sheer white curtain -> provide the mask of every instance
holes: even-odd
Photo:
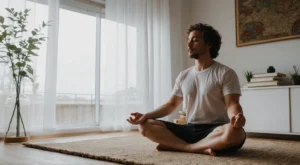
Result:
[[[106,21],[102,22],[103,25],[101,57],[101,86],[100,91],[101,95],[100,100],[100,110],[99,125],[102,130],[127,130],[132,128],[126,120],[131,112],[138,112],[145,113],[153,110],[167,101],[170,96],[172,87],[171,78],[171,70],[170,37],[169,0],[108,0],[106,3]]]
[[[39,56],[33,59],[32,65],[34,69],[35,83],[32,83],[28,81],[23,83],[21,89],[22,93],[29,101],[27,104],[21,105],[21,113],[25,124],[26,132],[30,135],[37,133],[40,133],[47,129],[51,129],[55,128],[55,103],[56,95],[55,91],[56,87],[56,72],[57,44],[57,37],[59,4],[59,0],[0,0],[0,15],[7,16],[6,8],[14,8],[15,11],[22,11],[25,9],[30,9],[27,26],[28,31],[39,27],[42,23],[42,21],[48,22],[48,19],[52,21],[50,27],[46,28],[43,32],[48,39],[40,46],[40,50],[36,52]],[[0,131],[0,136],[4,135],[8,125],[12,110],[11,106],[8,102],[8,97],[14,93],[13,80],[12,82],[10,70],[5,63],[0,63]],[[10,133],[15,132],[15,124],[11,125]],[[44,69],[37,70],[38,66],[44,66]],[[22,34],[25,36],[29,34]]]

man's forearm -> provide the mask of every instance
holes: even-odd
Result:
[[[173,106],[167,103],[166,103],[155,110],[146,114],[147,118],[151,119],[160,118],[164,117],[172,113],[172,112],[177,108]]]

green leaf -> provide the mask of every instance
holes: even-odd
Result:
[[[30,62],[32,61],[27,57],[26,56],[25,61]]]
[[[4,38],[7,36],[7,31],[6,30],[2,32],[1,36]]]
[[[5,19],[3,18],[5,17],[0,16],[0,23],[3,24]]]
[[[39,49],[39,47],[38,47],[33,44],[29,44],[28,49],[30,51],[35,49]]]
[[[24,13],[27,14],[30,10],[31,9],[25,9]]]
[[[34,56],[38,56],[39,55],[34,52],[30,51],[28,51],[28,54],[30,54]]]
[[[20,48],[16,48],[15,51],[16,54],[18,54],[22,52],[22,49]]]
[[[8,49],[12,50],[16,50],[18,48],[14,45],[10,45],[9,44]]]
[[[27,72],[31,74],[32,76],[33,74],[33,70],[31,66],[29,65],[27,65],[26,68],[27,68]]]
[[[45,41],[45,38],[47,37],[42,37],[38,39],[41,41]]]
[[[34,31],[32,31],[32,35],[35,36],[37,33]]]
[[[2,28],[5,29],[10,26],[5,25],[1,25]]]
[[[20,68],[20,67],[24,67],[26,64],[26,62],[17,62],[15,65]]]
[[[26,72],[24,71],[20,71],[19,74],[23,77],[27,76],[26,77],[28,76]]]
[[[9,19],[14,22],[15,20],[11,17],[6,17]]]
[[[14,12],[10,9],[8,8],[4,8],[10,13]]]

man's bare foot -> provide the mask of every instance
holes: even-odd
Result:
[[[158,144],[156,148],[158,151],[175,151],[179,152],[179,151],[163,145],[162,144]]]
[[[158,144],[156,148],[158,151],[170,151],[181,152],[181,151],[173,149],[169,147],[162,145],[163,144]],[[211,148],[207,148],[209,149],[206,149],[202,151],[198,151],[197,153],[207,154],[212,156],[216,156],[215,150],[214,152]]]
[[[206,149],[201,153],[207,154],[212,156],[216,156],[216,152],[214,151],[210,148]]]

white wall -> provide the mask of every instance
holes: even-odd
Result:
[[[185,15],[185,20],[189,20],[193,24],[200,22],[209,24],[219,31],[222,36],[222,44],[219,57],[216,60],[234,69],[239,76],[242,87],[247,82],[243,75],[243,71],[248,70],[252,70],[256,72],[266,72],[266,70],[269,65],[273,65],[277,71],[289,74],[289,72],[293,72],[293,64],[300,68],[300,39],[297,39],[254,45],[236,48],[235,21],[235,9],[234,0],[193,0],[184,2],[190,3],[190,10],[191,16]],[[185,68],[195,64],[193,60],[188,60],[185,64]]]

